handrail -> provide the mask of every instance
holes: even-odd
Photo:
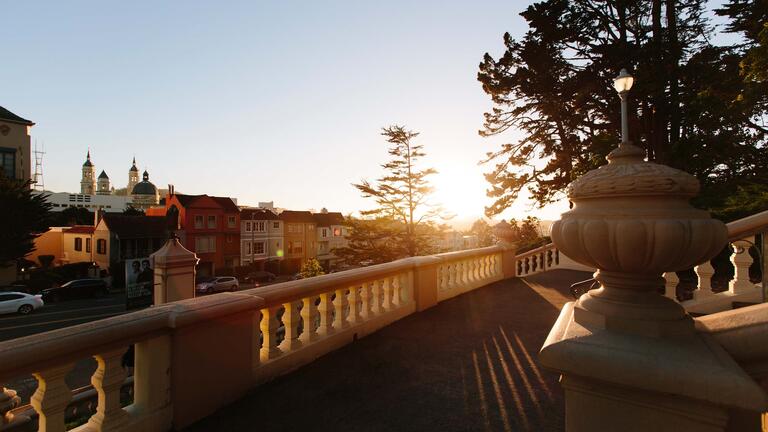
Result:
[[[6,341],[0,342],[0,381],[41,370],[53,365],[81,359],[95,353],[126,346],[148,339],[176,328],[191,325],[199,322],[249,309],[258,310],[263,303],[262,299],[237,294],[228,293],[217,295],[175,302],[121,315]]]
[[[487,247],[469,250],[444,253],[436,255],[405,258],[391,262],[329,274],[323,275],[301,280],[291,281],[239,291],[241,293],[257,296],[264,299],[266,305],[272,305],[296,301],[309,296],[319,295],[336,286],[352,285],[356,283],[388,276],[428,265],[438,265],[444,262],[486,255],[496,252],[503,252],[504,248],[500,246]]]
[[[544,252],[552,249],[556,247],[555,246],[553,242],[551,242],[547,244],[539,247],[535,249],[530,250],[517,255],[516,254],[516,258],[523,258],[530,255],[535,255],[533,254]]]
[[[767,210],[726,224],[729,240],[736,240],[758,234],[768,229],[768,210]]]

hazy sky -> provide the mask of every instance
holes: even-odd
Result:
[[[464,217],[480,215],[485,203],[483,171],[477,164],[484,154],[513,137],[486,139],[476,134],[491,103],[476,80],[478,64],[486,51],[499,55],[505,30],[519,37],[526,29],[518,14],[528,1],[439,1],[376,1],[106,2],[100,1],[4,2],[0,39],[3,43],[0,72],[0,105],[38,124],[32,129],[32,140],[45,145],[44,177],[47,190],[79,191],[80,169],[89,147],[98,172],[105,168],[115,187],[124,187],[133,155],[159,188],[172,182],[181,193],[235,196],[241,205],[273,200],[277,206],[294,209],[327,208],[348,213],[370,206],[349,183],[381,175],[387,144],[379,134],[381,126],[399,123],[422,133],[417,140],[429,154],[425,162],[441,171],[433,180],[446,207]],[[536,214],[555,219],[563,205]],[[504,216],[519,216],[529,208],[522,204]]]

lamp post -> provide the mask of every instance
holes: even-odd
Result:
[[[621,144],[623,145],[629,143],[628,126],[627,95],[633,84],[634,78],[628,73],[626,69],[622,69],[619,74],[614,80],[614,87],[621,99]]]

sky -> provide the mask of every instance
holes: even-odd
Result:
[[[372,207],[372,201],[363,199],[351,183],[383,175],[380,165],[387,160],[387,144],[379,132],[382,127],[399,123],[422,134],[414,141],[425,146],[425,164],[440,171],[432,180],[437,189],[435,199],[463,220],[479,217],[490,202],[480,160],[503,142],[514,141],[514,133],[488,139],[478,136],[484,114],[492,105],[475,78],[483,53],[501,54],[504,31],[520,38],[527,27],[519,14],[529,1],[396,1],[354,1],[107,2],[99,1],[3,2],[4,21],[0,29],[3,45],[0,72],[0,105],[35,122],[31,139],[46,151],[43,166],[46,189],[58,192],[79,192],[80,170],[89,148],[98,173],[104,168],[116,187],[125,187],[132,157],[158,187],[174,184],[177,192],[235,197],[242,206],[270,200],[282,208],[341,211],[345,214]],[[544,219],[554,219],[568,207],[564,202],[539,210],[521,201],[501,216],[522,218],[529,212]]]

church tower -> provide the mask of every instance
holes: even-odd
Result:
[[[129,176],[126,193],[129,197],[133,193],[133,189],[139,182],[139,172],[136,166],[136,161],[134,156],[132,165],[129,171]]]
[[[97,195],[110,195],[111,193],[110,180],[108,176],[104,170],[103,170],[99,176],[97,182]]]
[[[88,149],[87,158],[82,167],[81,190],[81,194],[94,195],[96,192],[96,186],[95,167],[91,161],[90,152]]]

